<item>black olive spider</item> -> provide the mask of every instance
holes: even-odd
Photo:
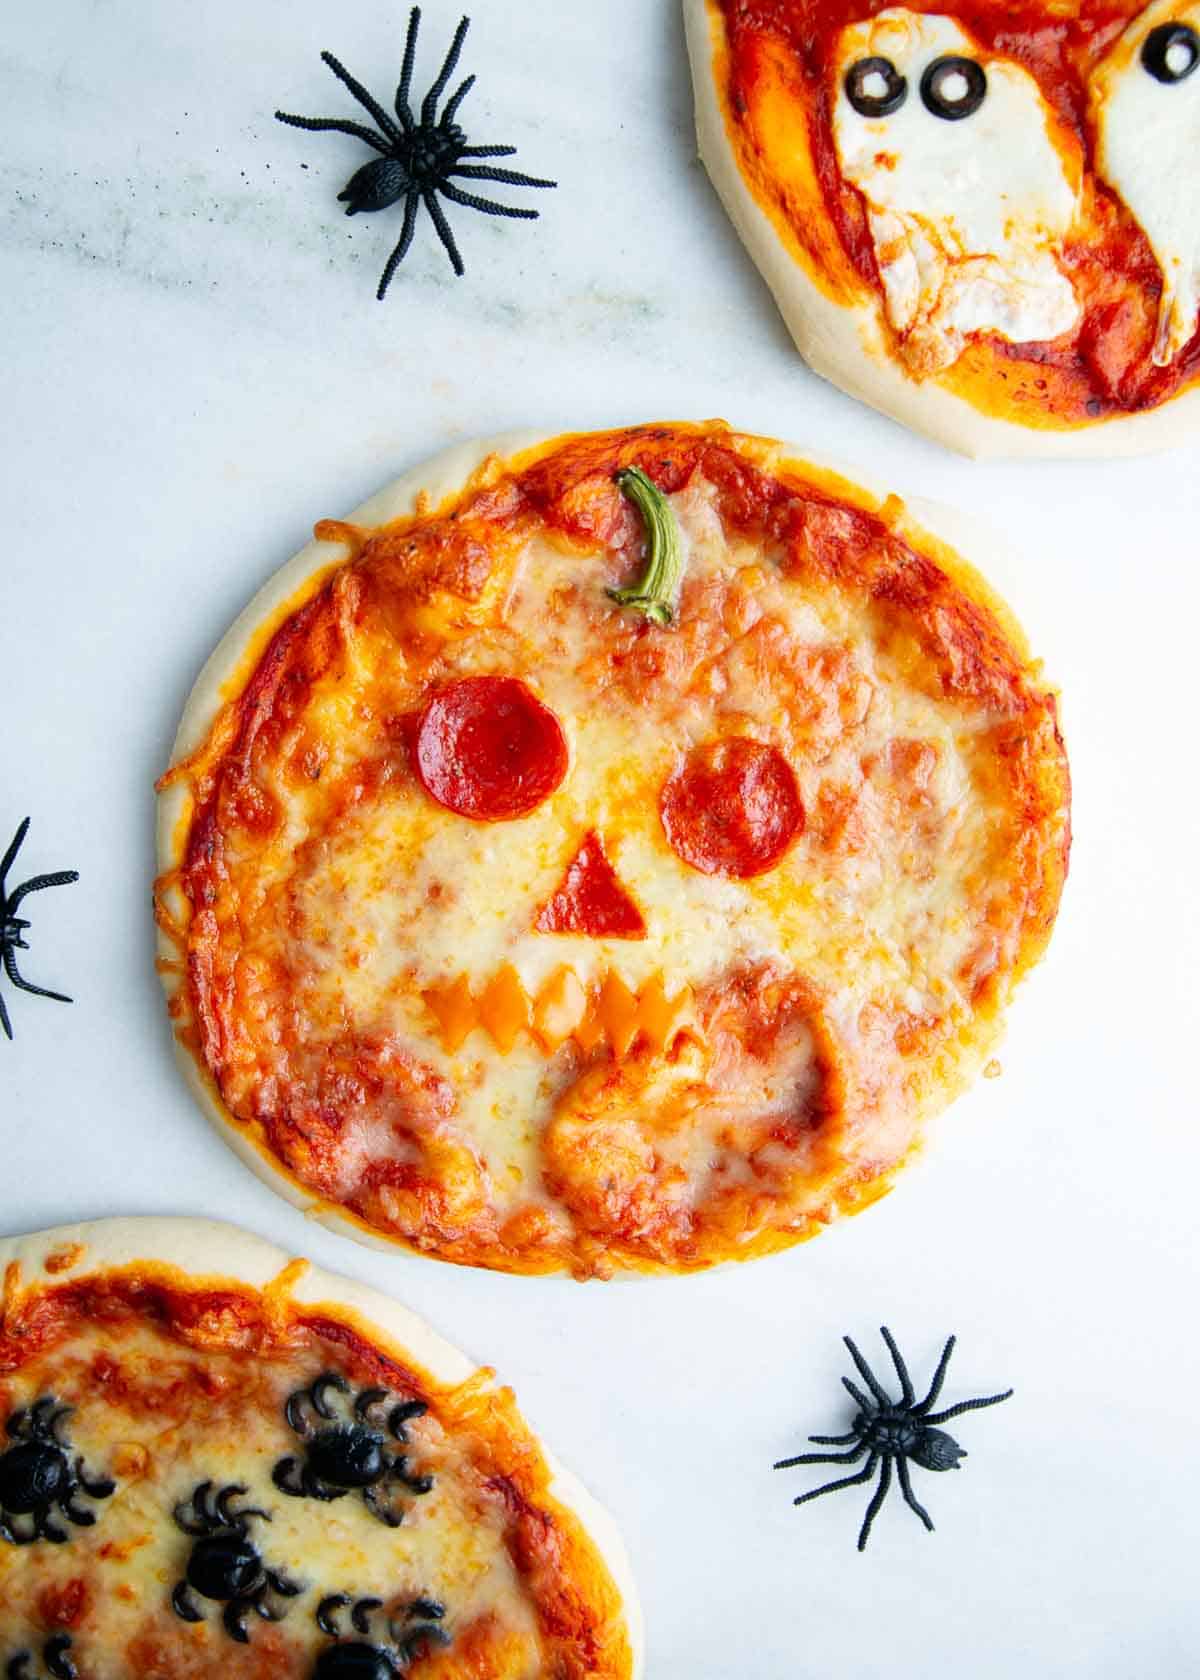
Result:
[[[73,1643],[71,1636],[64,1634],[56,1634],[47,1639],[42,1646],[41,1660],[42,1668],[54,1680],[77,1680],[78,1672],[72,1659],[68,1654]],[[23,1650],[14,1655],[7,1663],[4,1671],[7,1680],[36,1680],[30,1668],[33,1656],[29,1650]]]
[[[409,101],[421,12],[414,6],[410,16],[399,85],[395,98],[396,121],[329,51],[320,54],[325,63],[373,118],[379,129],[345,119],[301,117],[276,110],[279,122],[310,131],[334,131],[355,137],[383,155],[358,169],[338,197],[348,215],[384,210],[404,199],[404,218],[400,237],[385,265],[376,295],[382,301],[396,270],[411,246],[420,206],[423,202],[457,276],[464,275],[465,266],[438,198],[493,216],[530,220],[538,218],[537,210],[507,206],[456,187],[454,178],[546,189],[558,183],[504,168],[468,163],[464,159],[492,159],[514,155],[516,147],[504,145],[470,145],[455,117],[476,78],[469,75],[450,96],[439,118],[436,109],[459,59],[471,20],[462,17],[441,69],[415,115]]]
[[[386,1614],[383,1633],[372,1634],[374,1615],[385,1607],[379,1598],[363,1598],[353,1601],[348,1594],[340,1593],[322,1598],[315,1615],[320,1630],[339,1641],[321,1651],[315,1670],[315,1680],[393,1680],[433,1646],[448,1647],[452,1638],[441,1625],[446,1613],[442,1603],[423,1595]],[[340,1614],[349,1605],[352,1630],[363,1637],[359,1641],[345,1636],[340,1625]]]
[[[360,1390],[352,1404],[353,1418],[337,1412],[327,1399],[330,1390],[346,1395],[351,1389],[345,1378],[334,1372],[324,1372],[307,1388],[294,1392],[285,1403],[285,1419],[306,1447],[303,1461],[291,1456],[280,1459],[272,1470],[275,1486],[286,1495],[332,1502],[358,1490],[371,1514],[391,1528],[401,1525],[404,1507],[380,1498],[381,1491],[399,1485],[415,1497],[431,1491],[434,1477],[410,1473],[407,1454],[389,1452],[385,1432],[401,1445],[408,1445],[407,1424],[427,1413],[426,1403],[416,1400],[398,1401],[384,1388]]]
[[[214,1496],[212,1480],[198,1483],[189,1498],[177,1504],[173,1513],[178,1528],[195,1539],[183,1577],[172,1590],[171,1604],[179,1618],[192,1623],[204,1620],[204,1612],[192,1595],[225,1605],[221,1616],[226,1632],[239,1643],[250,1642],[245,1620],[251,1611],[269,1622],[282,1620],[288,1608],[277,1601],[295,1599],[304,1589],[281,1572],[267,1567],[256,1544],[249,1538],[248,1525],[253,1518],[271,1521],[269,1513],[254,1507],[233,1508],[232,1500],[248,1491],[241,1483],[227,1486]]]
[[[55,1507],[72,1525],[93,1526],[96,1514],[75,1502],[81,1493],[96,1501],[109,1498],[116,1488],[109,1478],[88,1476],[81,1456],[72,1457],[65,1425],[74,1408],[61,1405],[51,1396],[44,1396],[30,1408],[17,1410],[9,1418],[5,1429],[13,1444],[0,1454],[0,1539],[21,1547],[43,1539],[57,1545],[68,1541],[68,1533],[51,1518]]]
[[[24,882],[9,894],[7,890],[7,876],[27,835],[31,819],[26,817],[21,823],[0,864],[0,959],[7,977],[15,987],[31,994],[66,1003],[73,1001],[70,997],[32,984],[19,973],[15,952],[30,949],[22,934],[31,926],[28,921],[18,917],[16,913],[24,899],[32,893],[52,887],[74,883],[79,879],[78,872],[71,870],[38,876]],[[12,1027],[4,999],[0,993],[0,1026],[11,1042],[13,1036]]]
[[[964,1413],[1008,1400],[1014,1390],[962,1402],[935,1414],[930,1410],[940,1394],[956,1340],[953,1335],[947,1340],[927,1395],[917,1403],[908,1370],[888,1328],[879,1331],[890,1353],[903,1392],[898,1403],[888,1395],[849,1336],[842,1338],[873,1398],[869,1398],[849,1378],[843,1377],[843,1384],[860,1408],[848,1433],[838,1436],[810,1435],[809,1440],[819,1445],[855,1445],[845,1454],[804,1454],[776,1462],[776,1470],[804,1464],[852,1464],[868,1454],[866,1465],[855,1474],[828,1483],[793,1500],[798,1506],[832,1491],[869,1482],[879,1467],[879,1482],[867,1509],[858,1540],[858,1551],[864,1551],[875,1518],[890,1489],[893,1462],[905,1501],[931,1532],[935,1525],[912,1491],[907,1460],[933,1472],[957,1469],[965,1453],[949,1434],[934,1426]]]

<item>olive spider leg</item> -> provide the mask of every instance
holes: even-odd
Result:
[[[901,1384],[902,1392],[901,1404],[907,1409],[912,1407],[915,1395],[910,1376],[905,1362],[889,1329],[885,1326],[881,1326],[880,1333],[891,1355],[897,1376]]]
[[[866,1464],[861,1471],[854,1475],[835,1480],[795,1498],[792,1504],[799,1505],[808,1502],[827,1493],[870,1481],[879,1462],[880,1455],[873,1451],[870,1455]]]
[[[945,1345],[928,1392],[922,1401],[912,1408],[914,1416],[923,1417],[931,1408],[936,1401],[943,1385],[949,1362],[956,1344],[956,1337],[951,1334]]]
[[[463,165],[458,165],[449,172],[453,176],[502,184],[544,188],[551,188],[557,186],[556,182],[546,179],[533,177],[518,171]]]
[[[906,1503],[922,1521],[929,1532],[933,1532],[934,1524],[927,1511],[915,1497],[913,1493],[907,1460],[902,1453],[896,1460],[900,1486]]]
[[[1011,1397],[1014,1391],[1011,1389],[994,1395],[961,1402],[939,1413],[927,1415],[924,1421],[931,1425],[939,1424],[967,1412],[991,1406]]]
[[[891,1485],[891,1457],[885,1456],[882,1460],[878,1485],[867,1509],[857,1543],[857,1548],[861,1553],[865,1550],[873,1522],[886,1497]]]
[[[422,193],[423,201],[438,234],[440,240],[450,259],[454,271],[460,278],[465,272],[465,267],[449,225],[432,188]]]
[[[371,1597],[359,1600],[355,1603],[351,1611],[350,1618],[353,1628],[361,1634],[366,1635],[370,1633],[370,1619],[373,1612],[381,1608],[384,1602],[380,1599]]]
[[[385,136],[394,141],[400,140],[401,134],[394,120],[362,84],[358,82],[332,53],[323,50],[321,58],[355,98],[372,116]]]
[[[439,74],[425,96],[421,109],[421,122],[426,125],[432,125],[435,119],[437,105],[459,60],[470,21],[464,17],[460,21]]]
[[[773,1467],[777,1469],[786,1468],[807,1464],[848,1464],[857,1462],[867,1450],[867,1442],[861,1441],[852,1451],[842,1454],[802,1454],[776,1463]]]
[[[413,240],[420,201],[420,195],[414,190],[406,194],[404,216],[400,237],[387,261],[380,280],[376,295],[379,302],[383,300],[397,268],[407,253]]]
[[[454,202],[487,214],[516,219],[538,219],[541,213],[535,209],[510,207],[458,190],[446,179],[439,188],[441,194]]]
[[[843,1340],[860,1374],[868,1386],[880,1406],[887,1407],[892,1404],[891,1399],[875,1376],[854,1342],[848,1335]]]
[[[311,132],[335,131],[359,139],[377,151],[386,155],[391,149],[383,138],[367,127],[352,121],[332,118],[308,118],[279,111],[275,111],[276,119],[288,125]]]

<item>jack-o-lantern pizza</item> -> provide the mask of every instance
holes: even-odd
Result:
[[[461,449],[406,478],[345,523],[327,523],[235,627],[193,692],[161,796],[160,966],[185,1067],[206,1108],[242,1154],[296,1202],[361,1237],[403,1244],[450,1260],[522,1272],[697,1268],[784,1248],[879,1195],[914,1143],[920,1121],[969,1079],[994,1041],[1010,990],[1047,942],[1068,862],[1068,775],[1054,704],[1006,611],[960,558],[905,510],[772,443],[710,424],[664,426]]]
[[[642,1670],[640,1617],[623,1550],[608,1516],[542,1452],[507,1391],[393,1301],[316,1269],[231,1226],[192,1220],[112,1220],[0,1241],[0,1668],[12,1680],[418,1680],[633,1680]]]
[[[820,374],[892,416],[966,453],[1115,454],[1167,445],[1200,421],[1200,198],[1192,188],[1200,122],[1200,3],[1174,0],[1027,0],[1017,6],[935,0],[684,0],[702,156],[742,239],[770,285],[802,354]]]

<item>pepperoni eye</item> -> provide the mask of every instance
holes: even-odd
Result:
[[[907,95],[908,83],[889,59],[879,56],[872,56],[858,61],[849,68],[844,80],[846,96],[854,110],[864,117],[878,117],[891,114],[902,105]]]
[[[1151,76],[1160,83],[1169,85],[1181,82],[1191,75],[1200,61],[1200,35],[1190,26],[1177,23],[1165,23],[1152,30],[1143,44],[1141,55],[1142,64]]]
[[[569,763],[566,738],[556,716],[518,678],[479,676],[459,679],[443,686],[430,698],[417,722],[413,754],[416,772],[426,791],[440,804],[462,816],[481,822],[508,821],[527,815],[548,798],[563,781]]]
[[[922,101],[931,114],[948,121],[957,121],[969,117],[979,109],[986,95],[987,79],[982,66],[974,60],[955,55],[947,55],[934,60],[926,69],[921,79],[920,90]]]
[[[680,858],[700,873],[746,879],[766,872],[780,859],[795,837],[804,830],[805,815],[792,769],[777,749],[751,738],[734,738],[696,747],[664,787],[660,799],[660,814],[667,841]]]

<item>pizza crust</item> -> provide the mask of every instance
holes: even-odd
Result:
[[[745,184],[727,129],[717,90],[716,69],[728,51],[724,18],[715,0],[683,0],[684,21],[693,81],[699,153],[715,189],[748,252],[769,287],[801,355],[815,372],[885,415],[955,451],[974,458],[1100,459],[1146,454],[1177,445],[1200,430],[1200,389],[1186,390],[1156,409],[1072,429],[1028,428],[984,414],[967,401],[930,380],[920,384],[905,374],[886,339],[878,308],[869,303],[836,303],[824,294],[782,244],[777,230]]]
[[[103,1219],[0,1239],[0,1280],[14,1262],[20,1269],[21,1287],[50,1287],[96,1274],[149,1262],[180,1270],[195,1284],[234,1283],[260,1292],[296,1263],[294,1255],[240,1228],[220,1221],[152,1216]],[[365,1338],[403,1362],[417,1364],[440,1384],[459,1387],[482,1369],[399,1302],[369,1287],[304,1261],[304,1271],[288,1279],[288,1298],[307,1307],[323,1306],[354,1322]],[[576,1517],[596,1547],[617,1588],[633,1654],[632,1680],[644,1675],[644,1621],[628,1555],[613,1518],[538,1440],[551,1474],[550,1497]],[[497,1387],[494,1373],[486,1372],[489,1387]]]
[[[228,631],[204,667],[186,703],[171,760],[177,766],[203,745],[228,700],[233,698],[270,637],[350,555],[346,544],[312,541],[269,579]],[[1027,638],[1011,611],[973,564],[963,558],[960,545],[967,545],[984,560],[1001,549],[956,511],[925,499],[908,503],[854,471],[797,445],[751,437],[747,441],[770,452],[763,465],[776,470],[793,461],[837,477],[856,504],[873,495],[896,534],[933,556],[950,579],[993,613],[1023,664],[1030,660]],[[293,1178],[229,1113],[209,1072],[183,1041],[179,1030],[191,1019],[176,945],[160,924],[157,936],[160,972],[169,1003],[177,1010],[174,1051],[188,1087],[204,1114],[234,1152],[262,1181],[307,1216],[334,1232],[381,1252],[394,1253],[406,1244],[396,1236],[384,1236],[346,1208],[328,1202]],[[370,527],[435,508],[454,497],[483,472],[511,470],[557,448],[576,435],[514,432],[451,447],[408,471],[348,515],[344,523]],[[161,877],[177,869],[185,853],[193,801],[187,778],[178,778],[160,791],[158,814],[158,866]],[[167,908],[186,925],[188,907],[177,885],[162,892]],[[724,422],[712,421],[713,429],[728,430]]]

